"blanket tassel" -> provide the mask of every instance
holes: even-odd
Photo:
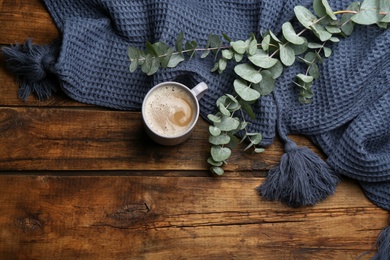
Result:
[[[313,205],[334,193],[336,186],[339,181],[339,177],[334,172],[319,156],[306,147],[298,147],[296,143],[286,137],[285,152],[279,164],[270,170],[266,179],[257,189],[259,193],[264,199],[271,200],[278,200],[291,207],[296,207]]]
[[[8,69],[15,74],[20,85],[18,96],[23,100],[27,100],[30,94],[34,93],[39,100],[48,99],[58,88],[58,80],[56,76],[55,62],[59,52],[59,49],[55,43],[43,46],[31,44],[33,40],[29,39],[22,45],[18,44],[2,48],[3,53],[7,62]]]

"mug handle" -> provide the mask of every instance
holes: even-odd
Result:
[[[196,86],[191,89],[191,92],[193,92],[197,99],[199,101],[203,96],[207,90],[208,88],[207,84],[204,82],[200,82],[200,83],[196,85]]]

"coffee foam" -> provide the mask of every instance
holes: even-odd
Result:
[[[156,133],[163,136],[176,136],[185,132],[191,125],[195,118],[196,108],[193,97],[186,91],[174,85],[166,85],[158,88],[151,92],[145,102],[144,118],[148,126]]]

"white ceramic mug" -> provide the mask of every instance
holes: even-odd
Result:
[[[195,125],[198,120],[200,110],[198,100],[200,100],[208,88],[203,81],[191,89],[179,82],[162,82],[149,90],[144,99],[142,106],[142,116],[145,128],[150,138],[159,144],[171,146],[179,144],[187,140],[190,136]]]

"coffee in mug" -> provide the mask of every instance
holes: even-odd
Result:
[[[142,115],[145,127],[149,136],[155,141],[164,145],[175,145],[184,142],[190,135],[199,117],[199,105],[198,101],[207,89],[207,86],[204,82],[200,83],[191,90],[181,83],[173,82],[165,82],[157,85],[150,90],[145,97],[142,107]]]

